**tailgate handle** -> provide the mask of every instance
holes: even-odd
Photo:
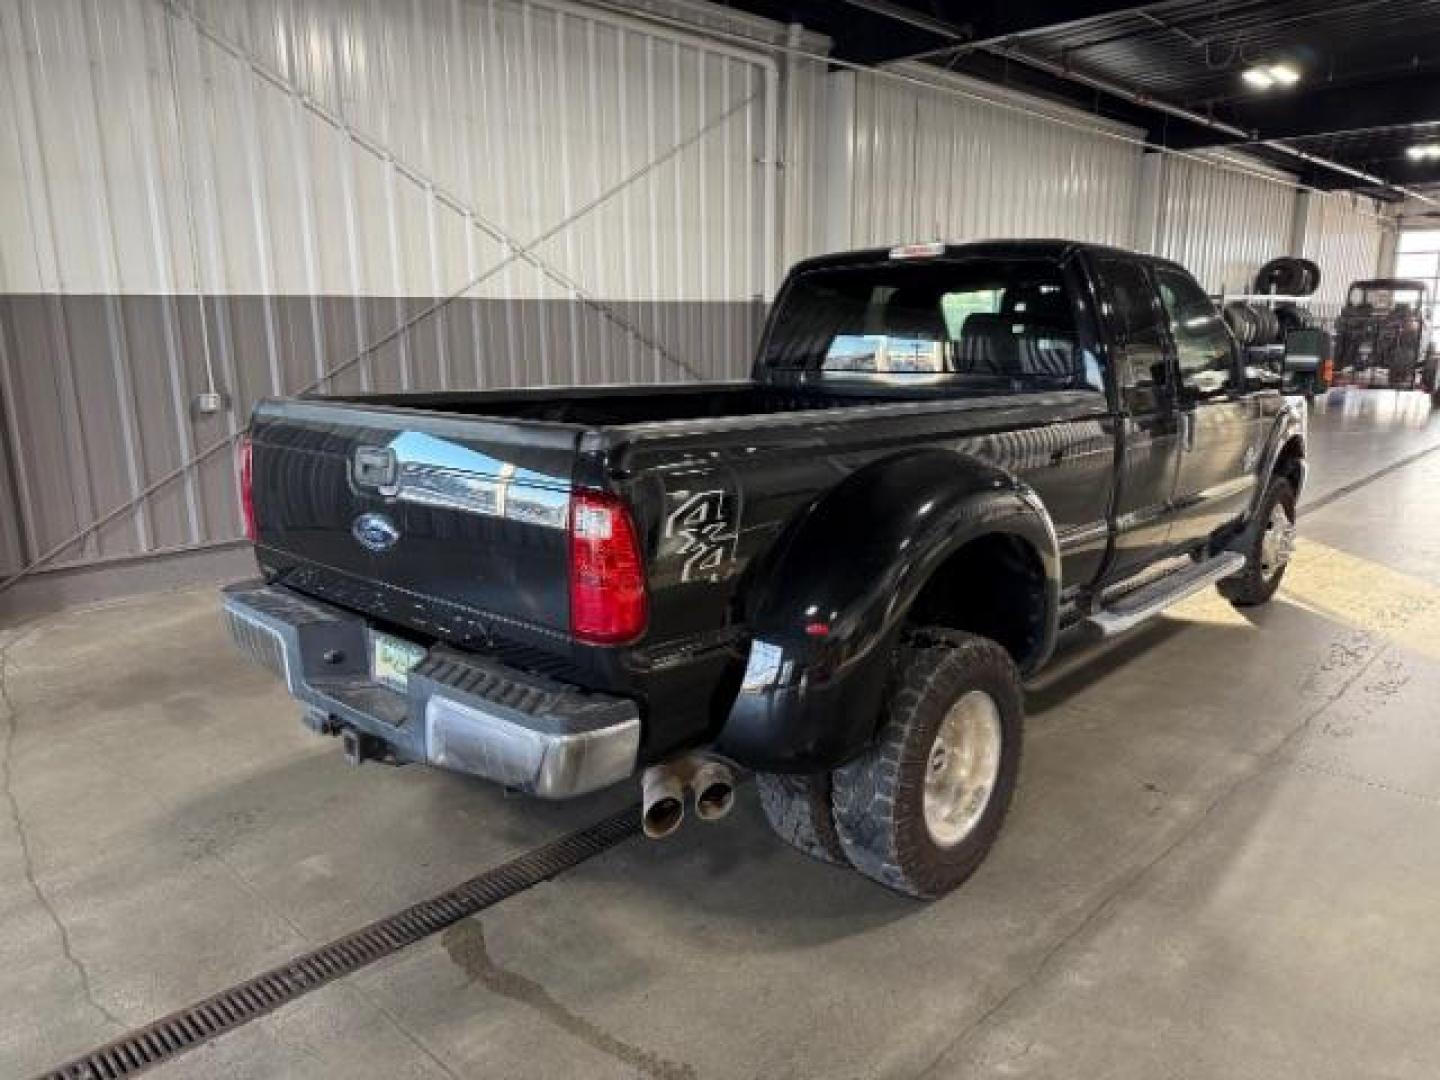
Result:
[[[398,479],[398,466],[395,452],[389,447],[362,447],[355,449],[352,465],[352,476],[357,486],[377,488],[383,489],[393,487]]]

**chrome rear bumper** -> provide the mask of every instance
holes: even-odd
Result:
[[[353,731],[383,742],[396,760],[422,762],[492,780],[544,798],[565,798],[597,790],[634,774],[640,741],[640,715],[633,701],[597,694],[511,668],[490,659],[437,646],[411,671],[405,694],[371,679],[371,630],[362,618],[277,586],[248,583],[227,588],[223,595],[224,616],[234,642],[247,656],[274,673],[306,708],[311,726],[336,733]]]

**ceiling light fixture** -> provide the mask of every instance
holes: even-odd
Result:
[[[1413,161],[1440,160],[1440,142],[1430,144],[1418,144],[1410,146],[1406,151],[1407,157]]]
[[[1288,63],[1276,63],[1274,64],[1260,65],[1244,70],[1241,75],[1243,81],[1256,89],[1267,89],[1273,86],[1292,86],[1299,82],[1301,77],[1300,72]]]

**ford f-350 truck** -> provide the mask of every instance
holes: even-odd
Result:
[[[1174,262],[1062,240],[919,245],[825,256],[796,265],[777,296],[748,382],[268,399],[255,410],[241,462],[243,500],[262,579],[227,588],[223,606],[236,643],[283,679],[314,730],[341,737],[351,758],[431,763],[554,799],[643,776],[645,831],[662,836],[679,824],[689,795],[700,818],[728,809],[739,769],[754,771],[768,821],[791,844],[919,898],[943,895],[971,874],[995,839],[1017,781],[1025,680],[1046,665],[1063,633],[1116,635],[1213,582],[1236,605],[1263,604],[1276,590],[1293,547],[1297,498],[1306,476],[1305,414],[1264,370],[1249,368],[1205,291]]]

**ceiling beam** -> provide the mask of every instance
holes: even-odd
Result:
[[[1107,94],[1119,97],[1192,125],[1207,129],[1216,144],[1253,148],[1278,153],[1313,166],[1349,177],[1353,188],[1356,180],[1366,186],[1392,187],[1398,194],[1430,202],[1435,200],[1343,162],[1333,160],[1286,144],[1274,138],[1160,99],[1113,81],[1071,69],[1059,63],[1013,48],[990,47],[990,51]]]
[[[1103,0],[1080,0],[1068,3],[1059,3],[1052,0],[987,0],[983,3],[963,2],[959,0],[947,0],[939,6],[956,17],[952,21],[969,23],[976,43],[996,43],[1042,31],[1073,31],[1103,18],[1119,15],[1142,15],[1161,5],[1156,3],[1110,2]]]
[[[956,55],[989,43],[1011,40],[1040,31],[1081,28],[1097,19],[1118,14],[1141,14],[1157,4],[1138,4],[1131,0],[1081,0],[1077,4],[1050,0],[938,0],[925,4],[895,0],[731,0],[735,8],[782,21],[795,21],[826,34],[834,42],[833,54],[842,59],[871,64],[906,58],[923,59]]]
[[[1370,161],[1365,164],[1368,169],[1382,174],[1389,180],[1408,189],[1431,189],[1440,184],[1440,162],[1415,163],[1404,158],[1387,163]],[[1343,182],[1340,178],[1316,170],[1307,180],[1312,181],[1312,186],[1327,190],[1348,189],[1355,187],[1353,183]]]
[[[1184,31],[1170,27],[1151,13],[1158,3],[1115,2],[1111,0],[1083,0],[1061,4],[1052,0],[963,0],[941,0],[928,6],[934,14],[923,14],[909,5],[887,0],[840,0],[850,6],[890,15],[968,48],[1014,40],[1039,32],[1074,32],[1102,19],[1127,15],[1143,17],[1150,26],[1158,25],[1184,35]]]
[[[1235,126],[1255,132],[1258,139],[1295,139],[1440,122],[1440,72],[1424,71],[1360,85],[1301,87],[1268,95],[1261,91],[1243,101],[1230,100],[1222,115]],[[1194,145],[1234,144],[1225,138],[1202,136]]]

